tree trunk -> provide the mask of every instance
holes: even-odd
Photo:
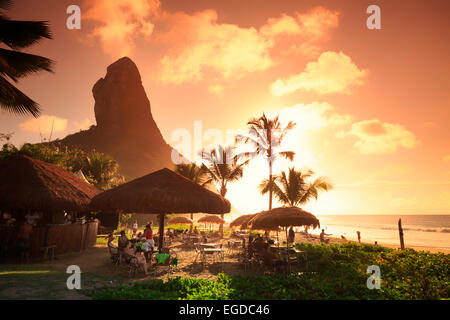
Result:
[[[222,184],[220,192],[223,198],[224,196],[224,199],[227,192],[227,190],[225,185],[222,181]],[[222,239],[223,237],[223,224],[220,224],[219,228],[219,232],[221,236]],[[221,218],[224,219],[224,214],[221,214]]]
[[[159,230],[159,240],[158,245],[159,253],[163,252],[162,251],[164,240],[164,215],[162,212],[159,217],[160,217]]]
[[[269,210],[273,209],[272,208],[272,163],[273,162],[269,161]]]

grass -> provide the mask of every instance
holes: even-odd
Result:
[[[32,264],[34,265],[0,265],[0,300],[29,299],[59,300],[62,299],[89,299],[89,297],[77,290],[68,290],[66,284],[67,278],[71,275],[59,270],[46,266]],[[89,273],[81,273],[82,287],[91,288],[98,286],[103,286],[107,281],[100,276]]]

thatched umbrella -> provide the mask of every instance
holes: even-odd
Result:
[[[318,219],[312,214],[300,208],[296,207],[279,207],[281,208],[276,208],[266,211],[261,212],[254,216],[248,223],[253,230],[258,229],[274,228],[283,227],[286,229],[286,242],[287,240],[287,227],[292,226],[312,226],[313,228],[320,227],[320,223]]]
[[[219,217],[215,215],[211,215],[209,216],[205,216],[201,217],[198,221],[200,223],[205,223],[205,227],[206,225],[206,223],[213,224],[217,224],[221,225],[225,224],[225,221]]]
[[[52,212],[64,210],[73,211],[79,211],[86,210],[90,202],[91,198],[100,193],[98,189],[80,179],[76,175],[65,170],[58,166],[51,164],[23,155],[19,155],[6,158],[0,161],[0,209],[9,210],[27,210],[47,212]]]
[[[193,224],[193,221],[191,219],[184,217],[176,217],[168,221],[169,226],[170,225],[177,224]]]
[[[242,225],[247,224],[247,222],[255,216],[255,214],[244,214],[246,215],[242,215],[235,219],[231,222],[230,222],[229,226],[232,228],[236,227],[241,226],[241,229],[243,229]]]
[[[91,208],[108,212],[119,210],[125,212],[155,214],[159,214],[160,218],[159,222],[160,239],[163,240],[164,224],[164,215],[172,213],[197,213],[201,212],[219,214],[228,213],[230,210],[230,202],[218,194],[217,194],[166,168],[165,168],[121,185],[98,195],[92,199]],[[159,250],[161,251],[163,241],[159,241]]]

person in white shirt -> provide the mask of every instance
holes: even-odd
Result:
[[[134,237],[137,232],[138,228],[138,224],[136,220],[135,220],[133,225],[132,228],[133,235]]]

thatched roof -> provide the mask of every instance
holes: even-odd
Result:
[[[244,214],[246,215],[242,215],[230,222],[230,227],[232,228],[236,227],[241,226],[241,229],[245,229],[243,227],[244,223],[246,225],[248,221],[254,217],[256,215],[254,214]]]
[[[191,219],[184,217],[180,216],[182,217],[176,217],[168,221],[167,225],[180,224],[193,224],[193,221]]]
[[[101,210],[107,212],[112,212],[119,210],[129,213],[200,213],[198,212],[221,214],[230,212],[230,202],[218,194],[217,194],[166,168],[136,179],[104,192],[94,197],[91,203],[91,208],[95,210]]]
[[[86,209],[92,197],[100,193],[98,189],[85,182],[72,173],[66,171],[58,166],[51,164],[26,156],[20,155],[1,160],[0,163],[0,209],[7,210],[30,210],[48,212],[60,210],[75,211]]]
[[[253,230],[273,228],[274,227],[305,226],[312,226],[313,228],[320,227],[320,223],[318,219],[312,214],[297,207],[282,207],[266,211],[261,212],[254,216],[248,223]]]
[[[215,215],[211,215],[209,216],[205,216],[201,217],[198,221],[199,223],[203,223],[220,224],[224,224],[225,222],[224,220],[219,217]]]

